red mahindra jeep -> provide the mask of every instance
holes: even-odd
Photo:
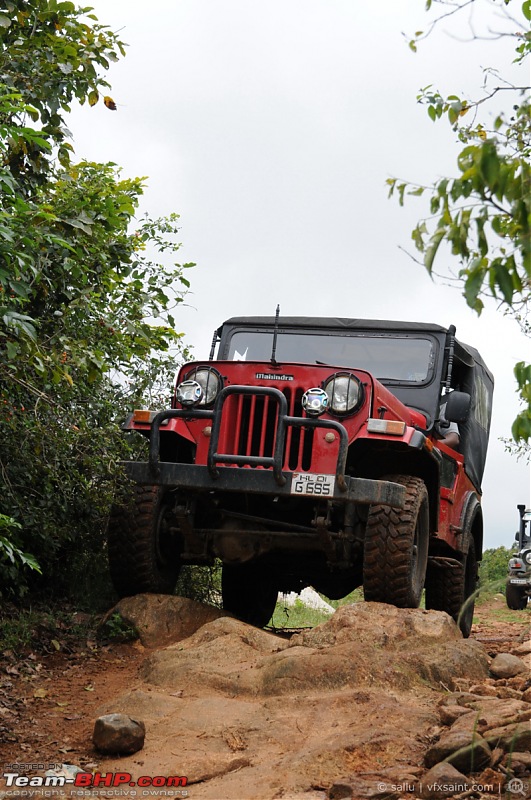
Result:
[[[113,508],[108,529],[110,568],[115,587],[121,596],[145,592],[173,593],[181,564],[211,564],[217,558],[221,560],[223,606],[247,622],[263,627],[271,617],[278,592],[298,591],[309,585],[330,598],[339,599],[363,583],[365,599],[416,608],[425,587],[427,608],[445,610],[457,620],[465,637],[470,631],[483,530],[480,490],[490,425],[493,378],[477,351],[455,339],[455,328],[421,323],[333,318],[281,318],[275,317],[230,318],[216,332],[209,360],[185,364],[179,371],[171,408],[161,412],[135,411],[123,427],[150,438],[148,462],[126,462],[127,472],[136,484],[130,504]],[[444,443],[444,425],[459,423],[458,451]]]

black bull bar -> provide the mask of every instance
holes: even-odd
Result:
[[[288,416],[287,400],[283,393],[272,387],[255,387],[232,385],[222,389],[212,410],[200,409],[169,409],[158,413],[152,421],[148,462],[124,462],[125,470],[129,477],[137,483],[163,485],[202,491],[244,492],[273,495],[291,495],[292,472],[282,470],[287,427],[312,428],[326,428],[334,431],[340,436],[333,496],[326,497],[343,503],[380,504],[403,508],[405,503],[405,489],[402,485],[388,481],[345,476],[345,468],[348,450],[348,436],[345,427],[337,421]],[[278,404],[277,426],[273,456],[255,456],[218,453],[223,404],[229,395],[242,394],[272,397]],[[160,426],[164,421],[175,418],[182,419],[204,419],[213,420],[206,466],[171,462],[160,462]],[[267,469],[241,469],[242,466],[263,467]],[[220,467],[219,463],[229,463],[236,466]]]

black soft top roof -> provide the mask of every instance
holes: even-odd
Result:
[[[447,333],[448,329],[438,324],[387,320],[316,317],[290,317],[280,316],[278,322],[279,328],[313,328],[355,330],[401,331],[406,332]],[[493,379],[493,377],[479,353],[475,348],[456,340],[456,355],[459,360],[471,367],[476,363]],[[275,325],[275,316],[254,316],[252,317],[234,317],[225,321],[222,325],[227,326],[261,327],[270,328]]]

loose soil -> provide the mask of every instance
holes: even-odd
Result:
[[[199,685],[194,691],[194,674],[172,687],[165,676],[162,649],[144,647],[139,641],[101,644],[91,640],[65,653],[63,647],[45,656],[32,653],[22,662],[5,653],[0,673],[0,774],[14,764],[27,765],[20,774],[37,775],[54,765],[73,764],[89,771],[121,770],[158,775],[189,775],[189,796],[194,800],[267,800],[271,798],[318,800],[336,797],[415,797],[406,791],[372,792],[378,781],[405,787],[425,771],[422,760],[427,747],[438,738],[441,730],[436,706],[446,692],[461,687],[424,684],[392,686],[396,676],[392,671],[384,691],[365,677],[358,686],[330,688],[325,703],[318,689],[295,691],[290,683],[286,692],[257,697]],[[127,758],[103,758],[91,745],[94,720],[99,714],[130,707],[141,717],[143,709],[156,736],[156,745]],[[501,595],[477,606],[471,639],[480,643],[490,658],[501,652],[509,652],[529,638],[529,611],[509,612]],[[356,775],[360,794],[341,794],[341,778]],[[180,737],[167,729],[169,713],[180,721]],[[357,721],[346,722],[345,709],[356,705]],[[171,790],[154,794],[176,798],[183,795]],[[146,679],[146,666],[151,664],[150,681]],[[374,726],[377,736],[367,736]],[[466,797],[483,797],[477,792]]]

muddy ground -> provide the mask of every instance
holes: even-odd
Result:
[[[426,753],[443,737],[457,712],[441,713],[441,708],[468,707],[465,694],[483,697],[497,709],[491,722],[486,705],[474,722],[490,730],[507,713],[501,722],[531,719],[528,673],[509,679],[493,679],[488,666],[498,652],[518,652],[523,659],[529,636],[529,612],[508,612],[500,595],[478,606],[472,636],[466,643],[445,614],[362,603],[343,609],[324,625],[286,637],[259,631],[228,617],[216,617],[176,644],[147,646],[139,641],[105,645],[91,639],[79,648],[61,648],[43,657],[31,653],[23,663],[4,653],[0,676],[0,761],[4,771],[17,771],[22,775],[40,775],[51,765],[73,764],[88,771],[123,771],[138,776],[185,776],[191,800],[267,800],[274,798],[313,800],[349,798],[413,798],[427,794],[421,783],[428,772]],[[91,744],[94,721],[99,714],[118,711],[146,723],[145,748],[132,756],[102,757]],[[506,784],[514,775],[503,748],[492,742],[490,761],[468,770],[471,787],[449,796],[481,797],[507,796]],[[520,764],[517,776],[524,788],[521,798],[531,794],[530,770]],[[155,796],[177,798],[185,796],[183,789],[154,789]],[[519,749],[530,750],[525,735],[518,740]],[[104,798],[118,795],[101,788],[96,794]],[[498,779],[495,789],[483,791],[476,787],[492,785]],[[10,790],[9,798],[30,796]]]

